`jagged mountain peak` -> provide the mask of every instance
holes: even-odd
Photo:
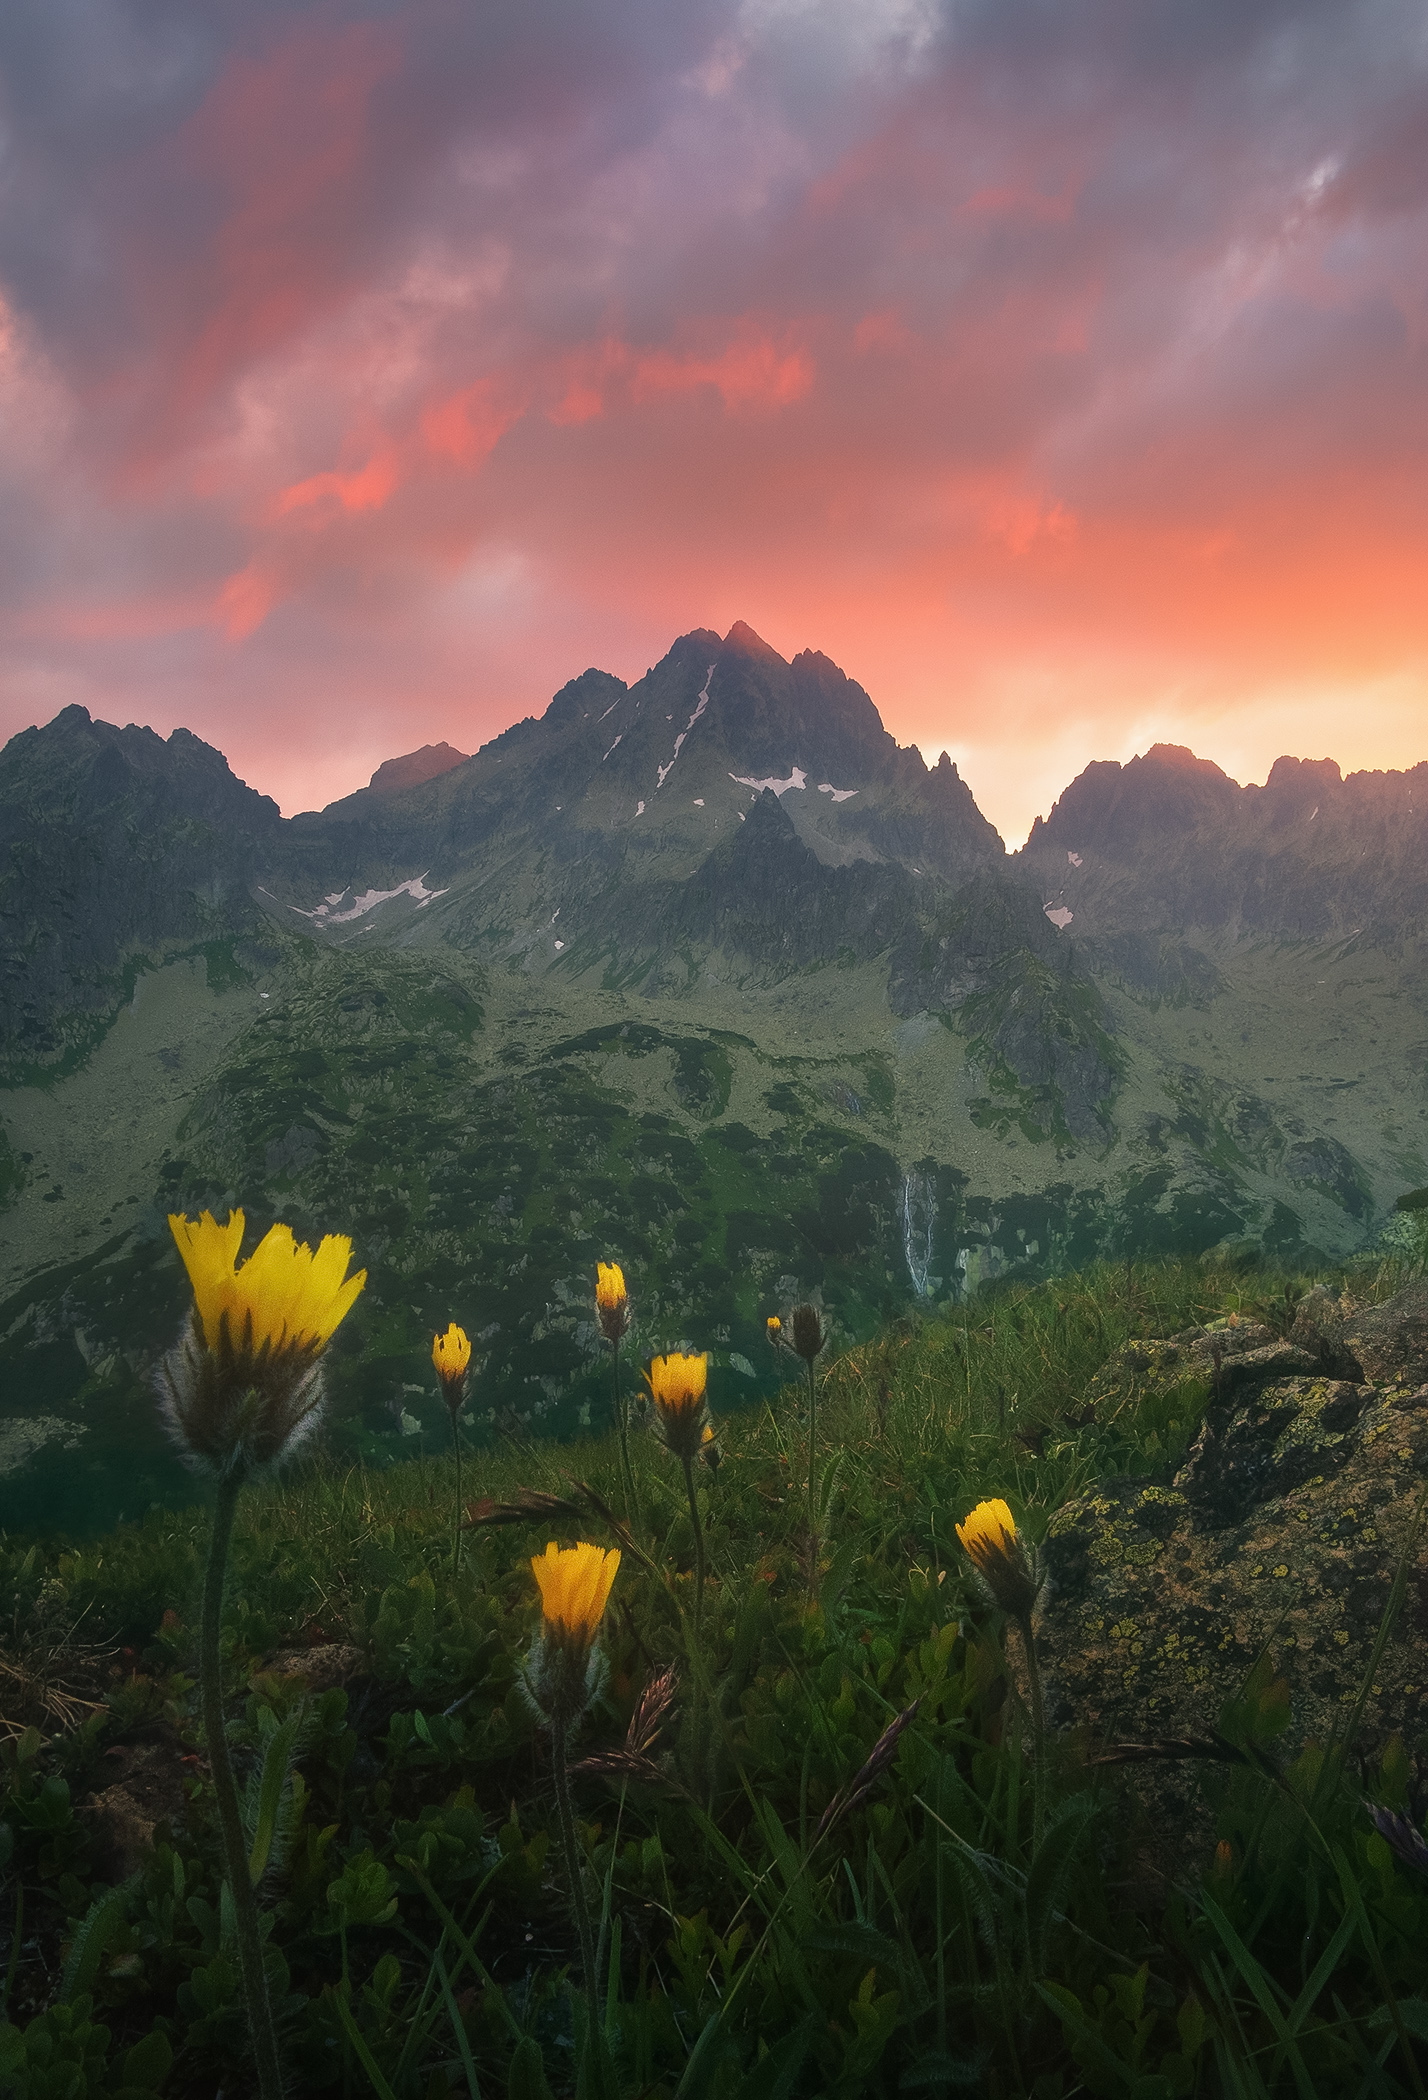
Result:
[[[735,621],[724,638],[722,648],[729,651],[736,651],[756,659],[767,659],[783,664],[787,661],[750,626],[741,619]]]
[[[1243,790],[1219,767],[1181,746],[1158,744],[1124,764],[1114,760],[1091,762],[1060,796],[1046,819],[1036,819],[1024,852],[1050,846],[1083,854],[1087,851],[1126,853],[1170,832],[1180,835],[1222,815],[1241,798]]]
[[[182,726],[165,738],[150,727],[132,724],[121,727],[93,718],[84,706],[72,703],[45,725],[17,732],[0,751],[0,804],[22,828],[37,814],[65,809],[78,821],[120,802],[134,801],[134,814],[151,820],[184,816],[250,831],[272,829],[280,820],[277,804],[236,777],[223,753]]]

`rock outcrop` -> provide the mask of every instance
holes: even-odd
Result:
[[[1372,1760],[1394,1734],[1413,1746],[1428,1728],[1428,1538],[1420,1521],[1428,1482],[1428,1287],[1419,1284],[1379,1307],[1358,1311],[1320,1290],[1301,1304],[1289,1338],[1253,1325],[1194,1331],[1120,1351],[1095,1382],[1093,1405],[1102,1416],[1198,1380],[1207,1394],[1202,1428],[1171,1482],[1132,1477],[1105,1481],[1055,1515],[1045,1551],[1053,1587],[1038,1640],[1053,1721],[1095,1743],[1209,1738],[1256,1671],[1272,1670],[1288,1703],[1288,1721],[1275,1753],[1287,1758],[1353,1723],[1352,1753]],[[1207,1831],[1196,1768],[1190,1761],[1129,1767],[1173,1853],[1182,1840],[1197,1850]],[[1407,1582],[1387,1645],[1373,1653],[1400,1567]]]

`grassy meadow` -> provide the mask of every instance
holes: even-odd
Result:
[[[1209,1396],[1193,1387],[1100,1422],[1082,1404],[1091,1377],[1122,1342],[1242,1314],[1285,1325],[1308,1276],[1210,1259],[1102,1266],[1040,1285],[1013,1284],[819,1357],[811,1539],[807,1392],[796,1360],[774,1401],[715,1418],[720,1464],[695,1468],[707,1574],[696,1636],[694,1529],[682,1470],[636,1417],[629,1500],[613,1432],[563,1442],[471,1438],[464,1453],[461,1564],[452,1567],[453,1460],[430,1455],[377,1470],[310,1458],[242,1496],[230,1559],[222,1647],[228,1729],[245,1805],[288,2091],[417,2100],[450,2094],[593,2100],[853,2100],[854,2095],[1120,2096],[1421,2095],[1428,2058],[1428,1884],[1375,1831],[1363,1799],[1409,1809],[1410,1743],[1364,1775],[1339,1743],[1279,1768],[1273,1708],[1231,1682],[1208,1689],[1204,1729],[1225,1728],[1245,1761],[1202,1766],[1220,1842],[1158,1879],[1143,1864],[1154,1843],[1124,1776],[1071,1727],[1036,1747],[1018,1633],[981,1591],[955,1529],[982,1497],[1004,1497],[1031,1544],[1066,1499],[1108,1473],[1169,1475]],[[26,2099],[244,2093],[247,2030],[194,1677],[207,1511],[160,1512],[85,1544],[0,1535],[0,2087]],[[622,1548],[600,1639],[609,1672],[571,1750],[577,1848],[598,1943],[594,1988],[583,1980],[545,1734],[520,1684],[540,1614],[530,1561],[552,1539]],[[170,1806],[146,1847],[117,1862],[88,1799],[136,1749],[169,1774]],[[1394,1259],[1352,1277],[1361,1301],[1389,1295],[1405,1271]],[[309,1690],[303,1660],[344,1680]]]

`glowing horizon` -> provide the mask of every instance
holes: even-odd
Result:
[[[899,742],[950,754],[1010,846],[1087,763],[1174,741],[1251,780],[1283,754],[1405,769],[1428,755],[1428,292],[1428,48],[1409,0],[1127,16],[1104,0],[1075,0],[1054,17],[1028,0],[599,0],[543,0],[469,17],[431,0],[241,0],[218,24],[118,0],[17,0],[0,25],[5,210],[0,223],[0,740],[76,701],[103,719],[192,728],[289,813],[350,793],[385,759],[442,740],[472,751],[592,663],[633,681],[684,631],[745,620],[785,656],[817,647],[866,687]]]

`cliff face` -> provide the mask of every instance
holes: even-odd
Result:
[[[277,806],[236,779],[221,754],[181,728],[164,741],[149,729],[96,723],[78,706],[65,709],[49,726],[20,733],[0,753],[0,1072],[10,1075],[81,1046],[122,997],[125,967],[141,949],[156,956],[178,944],[197,943],[251,931],[262,918],[249,893],[256,858],[281,826]]]

